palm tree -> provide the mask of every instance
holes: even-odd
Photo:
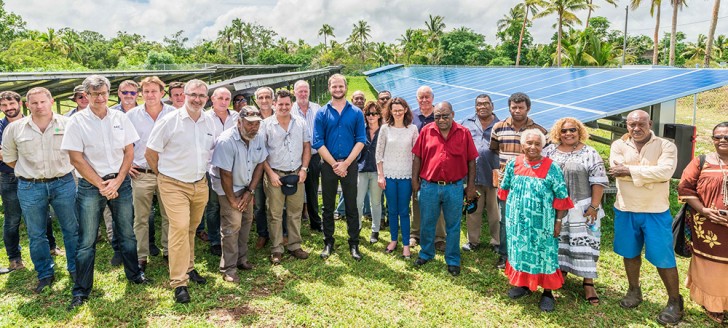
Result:
[[[518,4],[510,9],[508,14],[504,15],[503,18],[497,21],[497,29],[499,32],[508,29],[511,25],[515,23],[519,23],[524,20],[524,15],[523,4]]]
[[[238,39],[238,48],[240,57],[241,65],[244,65],[243,52],[242,48],[243,46],[243,22],[240,18],[236,18],[232,20],[232,25],[231,27],[233,35]]]
[[[658,65],[659,45],[658,43],[659,39],[660,17],[661,9],[660,11],[661,4],[661,0],[651,0],[650,11],[650,15],[655,18],[656,22],[653,37],[653,54],[652,65]],[[642,0],[631,0],[631,7],[633,11],[637,9],[640,5]]]
[[[591,6],[588,9],[588,13],[585,25],[585,29],[588,28],[589,24],[589,19],[590,21],[592,11],[599,8],[599,6],[594,4],[593,5],[593,0],[586,0],[587,4]],[[617,7],[617,1],[615,0],[604,0],[604,1]]]
[[[318,35],[324,37],[324,46],[327,47],[327,36],[335,37],[334,33],[334,29],[331,25],[327,24],[323,24],[320,30],[318,31]]]
[[[429,36],[431,42],[435,42],[439,41],[439,38],[443,35],[446,25],[444,22],[444,17],[439,15],[433,17],[430,13],[428,21],[425,21]]]
[[[387,46],[385,42],[380,42],[375,45],[372,55],[374,60],[381,66],[385,66],[383,65],[390,63],[391,54],[390,50]]]
[[[233,44],[232,40],[234,33],[233,28],[229,26],[225,26],[217,33],[218,37],[216,43],[225,51],[228,56],[231,54],[231,48]]]
[[[60,48],[61,46],[58,33],[56,33],[56,30],[52,28],[48,28],[47,32],[41,34],[39,38],[41,42],[45,43],[43,48],[47,48],[50,52],[54,52]]]
[[[581,24],[581,20],[574,14],[574,11],[586,9],[593,6],[582,0],[551,0],[546,6],[543,11],[537,14],[534,18],[539,18],[548,16],[552,14],[558,14],[558,20],[556,24],[558,26],[557,35],[556,63],[559,68],[561,66],[562,44],[563,25],[569,26],[575,23]]]
[[[365,20],[360,20],[355,24],[353,24],[353,29],[350,37],[352,41],[356,40],[359,44],[359,50],[362,64],[365,60],[364,56],[366,47],[366,42],[371,36],[369,33],[371,32],[371,28]]]
[[[692,60],[696,59],[702,56],[705,56],[706,46],[706,36],[702,34],[699,34],[696,43],[688,43],[685,48],[685,49],[680,55],[685,58]]]
[[[709,67],[712,53],[713,42],[715,30],[716,29],[719,10],[720,4],[720,0],[714,0],[714,3],[710,28],[708,33],[706,47],[705,52],[704,67]]]
[[[669,61],[669,66],[674,66],[675,62],[676,32],[677,34],[677,21],[678,9],[682,9],[683,6],[686,6],[686,0],[670,0],[673,7],[672,20],[671,34],[670,38]]]
[[[524,10],[523,22],[520,33],[515,64],[517,68],[519,65],[521,54],[523,40],[526,28],[529,21],[528,17],[529,11],[535,17],[538,11],[538,7],[543,7],[548,3],[544,0],[526,0],[523,4],[527,10]]]

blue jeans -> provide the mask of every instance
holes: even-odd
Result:
[[[19,229],[21,218],[21,209],[17,194],[18,181],[15,175],[11,173],[0,173],[0,194],[4,211],[3,238],[6,250],[9,260],[17,260],[21,259],[21,248],[19,242]]]
[[[66,250],[67,268],[69,272],[76,272],[76,251],[78,239],[78,223],[75,206],[76,196],[76,185],[71,172],[65,176],[57,180],[45,183],[41,182],[18,181],[18,190],[17,194],[24,217],[30,243],[30,254],[39,280],[50,277],[54,275],[54,264],[49,251],[49,241],[47,237],[47,226],[50,219],[47,206],[51,205],[58,220],[63,234],[64,243]]]
[[[412,190],[411,179],[396,179],[386,178],[386,183],[385,194],[387,199],[390,224],[391,240],[397,241],[400,227],[401,225],[402,242],[404,246],[409,246],[410,232],[410,201]]]
[[[221,245],[220,228],[220,206],[217,193],[211,189],[211,180],[208,175],[208,183],[209,193],[208,202],[205,208],[203,215],[202,221],[206,222],[209,241],[211,246]]]
[[[419,201],[421,220],[420,234],[421,244],[421,250],[418,256],[425,260],[430,260],[434,258],[435,254],[435,247],[434,245],[436,226],[441,210],[443,212],[446,228],[446,241],[445,260],[447,265],[456,266],[460,266],[460,228],[463,204],[463,181],[461,180],[453,184],[439,185],[436,183],[432,183],[422,180],[419,196]]]
[[[100,220],[104,208],[107,204],[112,212],[114,237],[117,238],[126,277],[130,280],[138,279],[141,273],[138,263],[136,240],[133,230],[133,222],[134,216],[132,194],[131,179],[127,176],[117,190],[119,197],[109,200],[100,194],[98,188],[83,179],[78,179],[78,195],[76,201],[79,225],[79,240],[76,259],[76,266],[77,278],[71,295],[76,296],[88,297],[93,286],[93,279],[96,248],[96,240]]]

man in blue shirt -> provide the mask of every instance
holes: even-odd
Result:
[[[467,234],[468,242],[461,247],[463,251],[473,251],[479,247],[483,210],[487,210],[488,223],[490,234],[490,244],[496,252],[500,243],[499,232],[499,226],[500,214],[496,195],[497,189],[493,181],[493,170],[499,169],[499,159],[498,154],[490,150],[490,142],[493,125],[500,120],[493,112],[493,104],[489,96],[485,94],[479,94],[475,100],[475,113],[462,121],[461,125],[470,131],[479,155],[476,161],[476,173],[475,186],[480,195],[477,201],[476,211],[467,215]]]
[[[362,256],[358,249],[360,225],[356,203],[357,189],[357,165],[354,165],[363,147],[366,140],[364,117],[360,109],[354,106],[346,100],[347,85],[344,75],[334,74],[328,79],[328,87],[332,100],[319,110],[314,121],[313,148],[317,150],[323,161],[321,172],[321,178],[323,205],[322,211],[325,248],[320,255],[324,260],[333,252],[334,244],[334,231],[335,227],[333,214],[335,207],[335,199],[339,182],[345,199],[346,216],[350,253],[355,260],[360,261]]]

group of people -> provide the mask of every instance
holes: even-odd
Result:
[[[280,265],[286,252],[298,260],[310,257],[302,247],[301,224],[307,216],[312,231],[323,232],[322,260],[335,252],[334,222],[339,184],[348,234],[348,253],[358,262],[363,256],[359,249],[363,212],[368,198],[372,218],[370,242],[376,244],[386,214],[392,239],[382,251],[393,254],[402,242],[401,257],[411,259],[413,246],[421,245],[413,265],[421,266],[434,259],[436,250],[443,251],[449,274],[460,275],[461,252],[481,249],[482,216],[487,213],[488,243],[499,256],[497,267],[504,270],[512,286],[507,295],[515,300],[543,288],[539,309],[553,312],[556,303],[551,291],[561,288],[568,272],[583,279],[584,299],[594,306],[600,303],[594,283],[600,250],[603,191],[612,175],[616,182],[614,251],[622,256],[630,288],[619,304],[625,308],[636,308],[642,300],[639,278],[642,248],[646,248],[645,258],[656,266],[669,296],[667,307],[656,317],[660,323],[678,323],[684,314],[672,244],[669,181],[676,168],[676,146],[653,133],[649,114],[638,109],[626,117],[627,134],[612,144],[608,171],[596,150],[584,143],[589,135],[582,121],[568,117],[558,120],[549,132],[528,116],[532,103],[525,93],[515,93],[508,98],[509,118],[495,116],[491,97],[483,93],[474,99],[474,112],[457,123],[451,103],[435,103],[432,89],[424,85],[417,90],[417,108],[384,90],[368,103],[363,93],[355,92],[351,102],[346,99],[347,81],[337,73],[327,80],[331,99],[324,107],[309,101],[309,83],[296,81],[293,92],[262,87],[255,92],[256,107],[247,105],[247,98],[221,87],[212,91],[210,111],[202,111],[208,101],[208,87],[202,80],[166,84],[156,77],[122,82],[118,89],[120,104],[108,108],[110,82],[101,75],[88,76],[71,98],[80,105],[65,116],[52,113],[53,97],[46,88],[32,88],[25,97],[31,115],[23,118],[21,96],[10,91],[0,93],[0,109],[7,115],[0,125],[2,131],[2,196],[6,214],[4,236],[11,267],[1,272],[22,269],[17,233],[21,211],[29,234],[31,258],[38,275],[37,293],[54,283],[50,220],[56,216],[63,234],[68,270],[74,282],[70,309],[85,303],[93,286],[95,250],[100,221],[105,218],[114,250],[131,283],[150,284],[144,272],[154,248],[154,202],[158,202],[162,220],[162,245],[176,302],[190,302],[187,282],[207,283],[195,269],[195,239],[206,226],[212,252],[221,255],[219,270],[225,282],[239,283],[238,270],[253,269],[247,258],[250,231],[255,220],[259,248],[270,242],[270,262]],[[716,152],[694,160],[684,172],[678,191],[690,207],[694,254],[687,277],[692,299],[703,306],[712,320],[721,321],[728,306],[728,290],[714,286],[708,274],[727,271],[725,244],[720,242],[728,225],[728,177],[722,166],[728,158],[728,123],[721,123],[712,131]],[[468,242],[460,246],[460,221],[465,212]],[[323,202],[320,216],[318,208],[319,183]],[[136,104],[139,91],[144,103]],[[171,105],[162,101],[167,92]]]

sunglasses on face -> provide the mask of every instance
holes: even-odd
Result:
[[[569,132],[573,133],[577,132],[577,128],[562,128],[560,131],[562,134],[565,133]]]
[[[728,141],[728,135],[715,135],[711,138],[715,141],[720,141],[721,139],[725,141]]]
[[[76,96],[77,101],[78,100],[84,99],[88,98],[84,95],[80,95]]]
[[[234,103],[239,103],[248,102],[244,99],[237,99],[239,100],[234,100]]]
[[[377,112],[369,112],[364,115],[369,116],[378,116],[381,114]]]
[[[391,97],[386,96],[382,96],[384,97],[377,98],[382,101],[386,101],[391,99]]]
[[[128,95],[135,96],[139,93],[136,91],[121,91],[122,95]]]

